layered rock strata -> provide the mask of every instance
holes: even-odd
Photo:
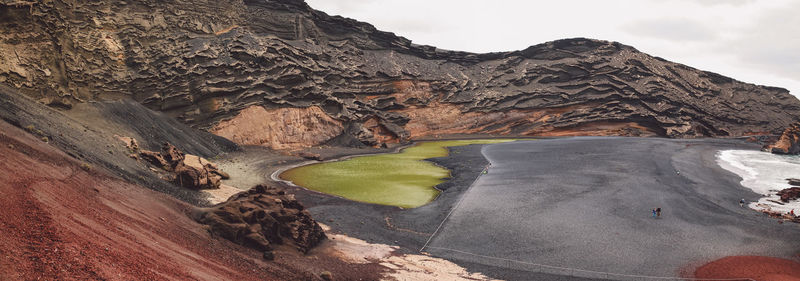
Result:
[[[277,0],[65,1],[21,2],[0,0],[0,81],[48,105],[68,109],[78,102],[128,97],[198,128],[211,130],[244,144],[257,144],[285,150],[322,144],[377,145],[439,134],[568,135],[649,135],[672,137],[714,137],[772,134],[796,121],[800,102],[785,89],[754,85],[648,55],[620,43],[579,38],[547,42],[520,51],[479,54],[451,51],[413,44],[410,40],[377,30],[372,25],[319,12],[298,0]]]
[[[777,154],[800,154],[800,122],[796,122],[784,130],[781,136],[775,143],[769,144],[764,147],[764,150]]]

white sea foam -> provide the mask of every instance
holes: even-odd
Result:
[[[753,202],[749,206],[754,209],[785,213],[795,208],[795,213],[800,213],[800,200],[782,204],[776,202],[780,202],[780,197],[776,195],[778,191],[790,187],[786,179],[791,178],[800,178],[800,156],[795,156],[777,155],[766,152],[747,150],[724,150],[717,153],[717,162],[721,167],[734,173],[742,177],[741,185],[751,189],[755,192],[765,196],[757,202]]]

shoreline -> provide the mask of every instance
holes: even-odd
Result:
[[[334,162],[341,161],[357,157],[387,154],[400,153],[403,149],[415,146],[419,144],[419,142],[411,142],[411,143],[398,146],[391,151],[368,152],[359,154],[349,154],[335,158],[318,161],[319,160],[310,160],[299,163],[283,166],[276,169],[270,174],[269,179],[274,182],[286,184],[291,186],[305,188],[295,184],[291,181],[282,179],[279,177],[282,173],[291,169],[308,165]],[[329,194],[327,195],[336,196]],[[315,190],[307,189],[313,191]]]
[[[411,209],[357,202],[281,182],[274,182],[296,196],[312,214],[318,222],[326,224],[330,229],[329,234],[349,236],[373,244],[380,244],[396,247],[395,255],[404,255],[421,256],[420,248],[463,194],[480,175],[482,171],[489,162],[481,153],[484,143],[464,146],[448,147],[448,156],[435,158],[424,159],[450,171],[450,179],[434,187],[442,192],[435,200],[423,206]],[[491,279],[506,279],[517,280],[529,278],[544,280],[590,280],[588,279],[509,269],[473,263],[467,261],[446,259],[464,268],[471,273],[480,273]],[[256,165],[248,161],[240,161],[235,166],[248,163],[250,175],[265,174],[264,179],[268,182],[276,170],[308,161],[298,157],[288,157],[290,161],[269,165]],[[381,151],[371,148],[352,150],[353,154],[341,153],[337,159],[392,152],[387,150]],[[443,139],[415,140],[416,142],[445,140]],[[280,161],[284,161],[287,157],[277,157]],[[439,259],[427,255],[425,259]],[[270,157],[275,157],[275,152]]]
[[[741,150],[722,150],[717,153],[717,162],[723,168],[736,174],[741,178],[740,185],[750,189],[754,192],[763,196],[756,201],[748,203],[748,207],[757,211],[780,216],[786,214],[791,210],[797,210],[800,214],[800,201],[782,202],[777,194],[780,190],[792,187],[786,179],[800,177],[800,164],[788,162],[784,157],[761,151]],[[787,171],[794,170],[794,173]]]
[[[431,249],[430,253],[450,259],[493,264],[482,257],[488,256],[527,262],[519,268],[538,272],[538,267],[525,265],[530,263],[581,270],[606,272],[625,275],[678,276],[676,271],[692,263],[700,264],[730,255],[763,255],[790,258],[797,254],[798,242],[787,238],[799,230],[793,226],[778,224],[767,216],[739,206],[739,198],[758,195],[736,184],[737,176],[716,166],[714,155],[717,150],[734,148],[755,149],[754,145],[732,140],[693,140],[602,138],[573,138],[562,140],[508,143],[485,147],[485,154],[494,163],[492,172],[465,195],[465,200],[428,248],[447,248],[478,255],[450,253]],[[648,208],[665,207],[665,215],[657,220],[650,219]],[[598,256],[585,253],[607,253]]]
[[[450,171],[450,179],[434,187],[441,192],[434,201],[418,208],[407,209],[391,206],[363,203],[307,189],[282,180],[274,182],[273,177],[283,170],[306,163],[320,163],[295,156],[289,156],[258,148],[253,148],[257,153],[243,153],[222,159],[218,164],[225,171],[229,170],[236,171],[230,178],[256,178],[261,175],[264,183],[275,183],[294,196],[311,212],[314,219],[328,228],[325,232],[334,237],[347,237],[368,243],[373,247],[393,247],[393,254],[379,262],[398,274],[414,274],[413,269],[427,266],[432,261],[438,265],[447,265],[440,270],[458,271],[452,265],[465,268],[464,273],[458,275],[470,278],[480,276],[484,269],[480,264],[466,266],[462,263],[423,255],[417,251],[425,241],[446,212],[450,210],[451,202],[457,199],[462,189],[467,187],[481,174],[479,170],[472,171],[472,163],[480,163],[476,167],[483,168],[487,162],[480,153],[482,144],[446,148],[449,156],[424,159]],[[387,149],[335,149],[326,152],[334,158],[325,161],[336,161],[364,155],[372,155],[397,152],[422,141]],[[486,279],[497,278],[484,273]],[[397,266],[405,263],[409,268]]]
[[[446,215],[474,181],[481,176],[480,172],[489,162],[481,152],[482,145],[471,145],[460,147],[448,147],[448,157],[425,159],[451,171],[451,179],[435,187],[442,191],[437,199],[421,207],[410,209],[357,202],[291,185],[282,181],[276,183],[295,195],[309,210],[317,221],[328,225],[331,229],[329,233],[339,235],[345,235],[375,244],[382,244],[396,247],[397,254],[419,254],[418,250]],[[694,166],[703,166],[714,174],[708,178],[721,178],[743,193],[751,193],[744,198],[750,198],[758,195],[737,184],[741,179],[735,174],[720,167],[716,162],[715,155],[719,149],[757,149],[755,145],[736,139],[719,139],[679,140],[656,138],[642,138],[643,142],[658,141],[676,142],[687,147],[679,149],[681,157],[690,157],[695,160],[685,162],[673,160],[676,170],[680,170],[682,174],[691,174]],[[531,278],[545,280],[589,280],[575,277],[545,274],[488,265],[451,257],[446,259],[466,268],[470,272],[479,272],[488,277],[513,280],[523,280]],[[284,156],[275,158],[286,162],[269,165],[249,165],[251,171],[269,172],[263,177],[264,181],[271,181],[277,170],[305,162],[312,162],[296,156]],[[726,206],[746,220],[764,220],[764,215],[738,206],[739,196],[735,199],[724,199],[717,204],[736,204],[735,208]],[[343,152],[336,148],[339,157],[325,161],[334,161],[358,156],[393,152],[371,148]],[[710,260],[687,260],[686,264],[704,264]],[[400,151],[404,147],[394,147],[393,151]],[[770,218],[763,223],[775,223]]]
[[[444,190],[439,186],[453,177],[453,171],[435,161],[428,160],[435,158],[446,158],[451,156],[451,148],[460,146],[489,144],[513,141],[518,139],[498,139],[500,140],[481,138],[483,139],[461,140],[428,140],[416,141],[396,148],[391,151],[383,152],[348,155],[334,159],[329,159],[322,161],[307,161],[278,168],[274,172],[270,174],[270,180],[290,186],[306,189],[310,191],[323,193],[332,196],[365,203],[399,207],[403,209],[411,209],[418,208],[436,201],[441,195]],[[339,195],[325,192],[297,184],[292,180],[282,178],[283,174],[297,168],[336,162],[352,160],[361,157],[372,157],[391,154],[396,154],[400,156],[413,157],[412,163],[421,162],[432,165],[439,171],[447,173],[437,177],[438,183],[430,185],[420,185],[419,188],[426,190],[435,191],[436,195],[432,198],[427,198],[424,203],[408,207],[398,204],[394,204],[383,202],[372,202],[368,200],[360,200]],[[445,153],[436,152],[432,155],[428,154],[416,155],[408,149],[417,148],[426,149],[423,147],[432,147]],[[390,161],[406,161],[406,157],[399,159]],[[404,166],[397,166],[396,169],[403,169]],[[393,171],[385,171],[390,174]],[[375,178],[379,182],[382,180]],[[378,171],[371,171],[374,173]],[[443,154],[443,156],[437,156]]]

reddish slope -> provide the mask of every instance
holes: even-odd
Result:
[[[83,280],[92,279],[137,280],[193,279],[206,280],[315,280],[319,272],[327,269],[339,275],[338,269],[347,267],[344,263],[320,257],[307,258],[290,251],[276,252],[276,262],[263,261],[259,253],[231,243],[226,240],[210,237],[205,229],[187,216],[193,207],[163,194],[107,176],[101,171],[87,169],[51,146],[4,122],[0,122],[0,212],[0,280],[38,279],[49,280]],[[364,276],[374,276],[374,266],[353,267],[352,273]]]
[[[698,268],[695,272],[695,277],[700,278],[718,279],[735,278],[750,278],[761,281],[796,281],[800,280],[800,262],[778,258],[758,256],[733,256],[713,261]]]

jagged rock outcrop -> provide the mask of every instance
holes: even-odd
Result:
[[[248,191],[233,196],[226,201],[198,215],[198,221],[209,226],[211,232],[239,244],[259,250],[268,252],[274,249],[273,245],[291,245],[303,253],[307,252],[326,238],[323,230],[311,217],[309,213],[292,195],[272,186],[258,185]]]
[[[192,125],[230,137],[244,144],[257,144],[286,149],[329,143],[380,145],[428,135],[472,133],[518,135],[651,135],[671,137],[734,136],[777,133],[797,119],[800,102],[785,89],[753,85],[648,55],[620,43],[578,38],[539,44],[520,51],[482,54],[449,51],[412,44],[410,40],[377,30],[372,25],[322,13],[297,0],[252,0],[88,1],[72,2],[57,0],[14,6],[15,1],[0,1],[0,81],[54,107],[67,108],[80,101],[129,97]]]
[[[778,197],[779,195],[782,202],[788,202],[794,200],[796,200],[800,198],[800,187],[791,187],[782,190],[777,193]]]
[[[764,146],[764,150],[777,154],[800,154],[800,122],[798,122],[793,124],[784,130],[783,133],[777,141],[771,144]]]
[[[212,163],[205,159],[196,155],[186,154],[173,145],[165,142],[160,153],[146,150],[139,151],[139,155],[142,159],[159,168],[172,173],[172,182],[180,186],[192,189],[216,189],[220,187],[221,179],[226,179],[230,176],[218,168],[216,164]]]

